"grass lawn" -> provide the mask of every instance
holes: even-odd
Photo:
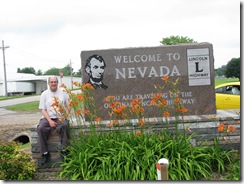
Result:
[[[36,102],[31,102],[20,104],[15,105],[6,107],[7,110],[20,111],[38,111],[39,101],[34,101]]]
[[[218,78],[220,79],[215,79],[215,86],[225,83],[232,82],[237,82],[240,80],[237,78]]]

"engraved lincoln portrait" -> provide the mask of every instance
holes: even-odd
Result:
[[[100,55],[95,54],[91,56],[86,60],[85,68],[85,72],[88,74],[89,78],[89,81],[86,83],[90,83],[95,89],[103,89],[105,90],[109,87],[102,82],[103,78],[104,71],[106,66],[106,64],[104,60]]]

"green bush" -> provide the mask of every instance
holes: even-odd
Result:
[[[5,143],[0,142],[0,180],[31,180],[33,175],[34,174],[36,170],[36,166],[32,159],[31,160],[30,156],[20,151],[20,144],[15,142],[11,142]]]
[[[136,98],[132,100],[128,106],[122,105],[121,102],[115,100],[115,96],[109,96],[104,99],[109,105],[110,111],[108,113],[110,121],[106,126],[106,132],[98,133],[101,119],[99,116],[99,109],[97,109],[91,91],[94,89],[87,85],[77,85],[82,88],[82,93],[70,93],[71,99],[71,105],[74,110],[72,113],[66,115],[73,118],[82,125],[85,115],[90,123],[91,131],[88,135],[83,135],[84,130],[82,126],[78,129],[81,134],[72,136],[71,146],[68,149],[70,153],[61,164],[62,170],[59,174],[60,178],[66,180],[157,180],[156,162],[161,158],[165,158],[169,160],[169,180],[210,180],[214,173],[222,174],[229,170],[226,166],[233,162],[233,155],[234,151],[221,149],[218,138],[215,138],[214,146],[208,146],[202,145],[194,146],[190,143],[193,135],[186,135],[184,131],[180,131],[178,127],[180,119],[187,110],[181,100],[178,96],[179,92],[177,85],[179,81],[178,78],[174,81],[169,80],[169,76],[162,77],[163,85],[154,85],[158,93],[154,94],[149,104],[159,108],[164,119],[162,123],[165,127],[160,130],[152,132],[154,124],[153,123],[146,126],[145,112],[142,103],[142,99]],[[169,88],[169,94],[171,94],[174,102],[173,106],[167,105],[166,101],[162,95],[165,91],[165,87]],[[137,126],[140,130],[136,131],[134,125],[127,119],[129,113],[133,114],[138,121]],[[175,117],[175,127],[173,128],[170,123],[168,117]],[[228,177],[236,178],[239,175],[232,175]],[[238,172],[238,163],[235,172]],[[65,109],[61,104],[57,104],[62,106],[60,109]],[[135,132],[125,132],[130,130]],[[126,129],[129,125],[130,129]]]
[[[226,177],[227,180],[240,180],[241,176],[241,172],[240,168],[241,164],[240,161],[240,157],[239,153],[238,155],[236,154],[234,158],[233,157],[234,162],[228,166],[228,170],[230,171]]]
[[[212,172],[217,168],[216,172],[220,173],[226,171],[225,164],[230,164],[233,151],[224,151],[215,145],[213,146],[203,146],[195,147],[191,145],[190,140],[193,136],[187,136],[182,134],[176,135],[165,132],[148,134],[149,133],[142,133],[138,135],[135,133],[127,133],[123,131],[118,131],[99,134],[92,133],[90,136],[79,136],[81,139],[72,141],[72,146],[69,148],[70,154],[61,165],[63,169],[60,173],[60,177],[63,179],[74,180],[157,180],[156,162],[161,158],[167,158],[169,161],[169,180],[206,180],[210,179]]]

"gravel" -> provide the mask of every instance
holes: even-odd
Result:
[[[37,125],[39,122],[39,120],[41,117],[42,116],[40,111],[29,112],[17,111],[13,111],[7,110],[3,108],[0,108],[0,141],[7,142],[11,140],[11,138],[12,138],[19,133],[20,134],[22,133],[20,132],[28,131],[28,129],[33,127]]]

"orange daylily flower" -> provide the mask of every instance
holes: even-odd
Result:
[[[73,85],[79,87],[80,87],[80,82],[79,84],[76,80],[74,83],[73,81]]]
[[[155,97],[154,95],[154,99],[156,100],[159,100],[162,96],[161,92],[160,94],[159,92],[158,95],[157,93]]]
[[[64,110],[63,107],[60,106],[58,112],[59,110],[59,113],[63,114]]]
[[[54,106],[58,106],[59,105],[59,101],[57,97],[55,95],[54,97],[54,101],[52,105]]]
[[[166,110],[163,114],[164,117],[170,117],[170,113],[167,111]]]
[[[106,102],[110,102],[115,100],[115,96],[108,96],[104,98],[105,103]]]
[[[139,107],[138,110],[140,112],[144,112],[144,109],[141,107]]]
[[[138,98],[134,98],[131,102],[132,105],[137,105],[139,100],[141,99]]]
[[[63,82],[61,85],[62,88],[66,88],[66,86]]]
[[[94,89],[94,88],[90,83],[86,83],[82,85],[82,88],[83,90],[88,89]]]
[[[84,114],[87,114],[91,112],[88,110],[84,110]]]
[[[183,107],[181,110],[182,113],[185,113],[189,110],[187,108]]]
[[[224,131],[225,127],[225,126],[222,122],[218,127],[218,132],[220,132]]]
[[[151,100],[150,105],[153,105],[151,106],[155,105],[156,105],[156,104],[155,100]]]
[[[107,124],[108,127],[112,127],[113,125],[110,123]]]
[[[131,112],[137,113],[138,112],[142,112],[140,113],[144,112],[144,110],[141,106],[137,104],[138,105],[133,106],[129,109],[131,109]]]
[[[137,135],[135,136],[140,136],[141,134],[140,130],[139,132],[138,130],[135,134]]]
[[[145,123],[145,121],[141,120],[139,122],[140,127],[141,125],[142,127]]]
[[[113,124],[117,124],[118,122],[118,120],[113,120]]]
[[[164,99],[162,99],[161,102],[164,106],[165,105],[167,104],[167,101]]]
[[[99,117],[97,117],[96,116],[95,121],[100,122],[101,120],[101,118]]]
[[[182,100],[178,97],[176,97],[175,99],[174,97],[174,102],[177,103],[178,103]]]
[[[113,112],[117,114],[121,114],[124,110],[126,107],[127,106],[122,106],[118,108],[113,108]]]
[[[231,132],[236,130],[236,127],[232,125],[229,125],[227,131],[227,133]]]
[[[176,109],[176,112],[181,112],[181,108],[180,107],[176,107],[175,111]]]
[[[83,102],[85,99],[83,95],[79,94],[78,96],[77,94],[77,99],[78,99]]]
[[[65,120],[65,117],[63,116],[58,118],[58,122],[61,122]]]
[[[70,101],[70,106],[78,106],[79,103],[76,101]]]
[[[81,109],[79,108],[76,112],[75,111],[76,115],[80,115],[81,113]]]
[[[165,81],[167,81],[169,78],[169,76],[164,76],[162,79]]]
[[[57,108],[58,104],[54,103],[51,105],[53,108]]]

